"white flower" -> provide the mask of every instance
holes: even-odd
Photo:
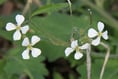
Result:
[[[92,45],[96,46],[100,44],[101,37],[103,37],[106,41],[108,38],[108,31],[104,31],[103,33],[104,25],[102,22],[98,22],[98,26],[97,24],[98,28],[98,33],[95,29],[91,28],[89,29],[88,32],[88,37],[91,38],[95,38],[96,36],[96,39],[92,40]]]
[[[16,19],[16,23],[18,24],[14,24],[10,22],[6,24],[6,30],[9,31],[16,30],[14,34],[13,35],[13,39],[16,40],[20,40],[21,38],[21,31],[22,33],[22,34],[26,34],[28,32],[29,28],[29,27],[30,26],[26,25],[22,27],[21,26],[21,25],[24,21],[25,19],[23,15],[21,15],[17,14],[15,18]]]
[[[75,58],[77,60],[82,58],[83,56],[83,55],[80,51],[80,50],[85,49],[87,49],[89,44],[87,43],[81,46],[78,46],[78,42],[79,41],[75,40],[71,42],[71,47],[67,47],[65,50],[65,55],[68,56],[73,52],[75,51],[74,59]]]
[[[30,43],[28,37],[24,38],[23,43],[22,41],[22,46],[28,47],[26,48],[27,49],[23,51],[22,55],[23,59],[30,59],[30,54],[29,54],[31,50],[31,54],[33,57],[37,57],[41,54],[41,50],[37,48],[32,47],[41,40],[40,39],[38,36],[34,35],[33,37],[32,35],[31,41]]]

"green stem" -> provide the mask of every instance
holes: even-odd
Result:
[[[92,13],[91,9],[88,9],[89,13],[90,23],[90,27],[92,24]]]
[[[67,0],[69,5],[70,13],[71,17],[72,15],[72,4],[70,0]]]
[[[117,31],[118,29],[118,21],[116,20],[105,11],[103,11],[105,10],[97,6],[88,0],[81,0],[83,3],[89,6],[95,10],[102,15],[102,17],[106,18],[105,19],[105,22],[116,29]]]

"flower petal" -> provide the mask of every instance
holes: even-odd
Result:
[[[85,44],[79,47],[81,49],[88,49],[88,48],[90,44],[88,43]]]
[[[17,14],[16,17],[16,21],[18,26],[19,26],[23,23],[25,19],[23,15]]]
[[[22,46],[28,46],[30,44],[29,41],[28,37],[25,37],[22,43]]]
[[[32,51],[31,53],[33,57],[37,57],[41,54],[41,50],[37,48],[32,48],[31,52]]]
[[[25,34],[28,32],[29,28],[29,26],[27,25],[23,27],[21,27],[21,30],[24,35]]]
[[[100,44],[100,37],[98,37],[94,40],[92,40],[92,45],[96,46]]]
[[[16,29],[16,26],[12,23],[7,23],[6,25],[6,29],[7,31],[11,31]]]
[[[104,28],[104,24],[102,22],[98,22],[98,26],[97,24],[98,28],[98,31],[101,32],[102,32]]]
[[[13,39],[16,40],[20,40],[21,38],[21,34],[19,30],[16,30],[16,31],[13,36]]]
[[[91,28],[88,30],[88,37],[91,38],[95,37],[99,34],[98,33],[95,29]]]
[[[102,36],[106,41],[108,38],[108,31],[104,31],[106,32],[103,32]]]
[[[82,58],[83,56],[83,54],[79,52],[76,52],[74,56],[75,59],[78,60]]]
[[[22,56],[23,59],[30,59],[29,52],[29,50],[27,49],[23,51]]]
[[[65,55],[68,56],[74,51],[72,48],[69,47],[65,49]]]
[[[75,49],[78,45],[78,42],[79,41],[75,40],[71,42],[71,48]]]
[[[38,37],[39,36],[33,35],[31,39],[31,44],[34,45],[40,41],[40,38]]]

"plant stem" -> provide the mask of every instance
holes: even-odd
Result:
[[[41,1],[39,0],[31,0],[39,7],[43,6],[42,5]]]
[[[27,2],[23,11],[22,14],[25,15],[29,9],[32,2],[32,0],[27,0]]]
[[[97,53],[96,52],[92,52],[91,55],[92,57],[100,59],[98,58],[102,59],[101,58],[103,59],[105,56],[106,55],[101,52]],[[109,58],[112,59],[118,59],[118,55],[116,54],[110,54]]]
[[[104,71],[109,58],[110,54],[110,50],[109,46],[102,42],[101,45],[105,47],[107,50],[106,54],[102,68],[100,75],[100,79],[104,78],[103,77]]]
[[[91,50],[91,46],[89,45],[88,49],[86,51],[87,54],[86,55],[87,60],[86,58],[87,65],[87,79],[91,79],[91,55],[90,54]]]
[[[116,20],[105,11],[103,11],[105,10],[97,6],[91,2],[89,1],[91,0],[82,0],[80,1],[94,9],[95,10],[99,13],[105,18],[105,22],[116,29],[117,31],[118,29],[118,21]]]
[[[72,15],[72,4],[70,0],[67,0],[69,5],[70,13],[71,17]]]

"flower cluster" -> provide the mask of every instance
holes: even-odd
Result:
[[[29,29],[29,25],[22,26],[22,25],[25,20],[24,16],[19,14],[17,14],[15,18],[16,20],[16,24],[12,24],[14,23],[8,22],[6,25],[6,30],[9,31],[16,30],[13,35],[13,40],[18,41],[16,40],[21,40],[22,36],[22,35],[27,33]],[[40,37],[39,37],[35,35],[33,35],[31,39],[31,43],[29,42],[29,38],[27,37],[25,37],[22,43],[22,47],[23,46],[27,47],[26,50],[23,51],[22,55],[23,59],[30,59],[29,53],[31,50],[31,54],[33,57],[37,57],[41,54],[41,50],[37,48],[34,48],[33,46],[40,41]]]
[[[98,22],[97,26],[98,28],[98,33],[95,29],[91,28],[89,29],[88,32],[88,36],[91,40],[92,38],[91,44],[94,46],[98,46],[100,44],[101,38],[102,36],[106,41],[108,38],[108,31],[104,31],[103,33],[104,28],[104,24],[102,22]],[[85,44],[81,46],[78,46],[78,41],[77,40],[73,40],[71,43],[71,47],[67,47],[65,50],[65,55],[68,56],[73,52],[75,51],[74,58],[75,59],[77,60],[82,58],[83,56],[83,55],[80,51],[80,50],[87,49],[88,49],[88,48],[90,44],[88,43]],[[95,39],[92,39],[93,38]]]
[[[6,25],[6,30],[9,31],[15,30],[14,34],[13,35],[13,40],[18,41],[16,40],[21,40],[22,36],[22,35],[27,33],[29,29],[29,25],[24,25],[23,27],[23,21],[24,23],[25,19],[23,15],[17,14],[15,18],[16,20],[16,24],[14,24],[10,22],[9,21]],[[26,47],[27,48],[23,51],[22,55],[23,59],[30,59],[30,54],[29,54],[31,51],[31,55],[34,57],[38,57],[41,53],[41,50],[38,48],[34,48],[33,46],[40,41],[40,37],[39,37],[35,35],[34,34],[31,38],[31,39],[30,41],[28,37],[25,37],[22,42],[22,46]],[[96,46],[100,44],[101,38],[101,37],[106,40],[108,39],[108,31],[104,31],[103,33],[104,28],[104,24],[102,22],[98,22],[97,26],[98,28],[98,33],[95,29],[91,28],[89,29],[88,32],[88,37],[92,40],[91,43],[92,45]],[[68,56],[72,53],[75,52],[74,56],[74,60],[75,59],[77,60],[82,58],[83,57],[83,53],[80,52],[83,50],[88,49],[90,45],[89,43],[85,43],[84,45],[80,46],[78,44],[78,40],[75,40],[71,41],[71,46],[66,48],[65,51],[65,55]]]

